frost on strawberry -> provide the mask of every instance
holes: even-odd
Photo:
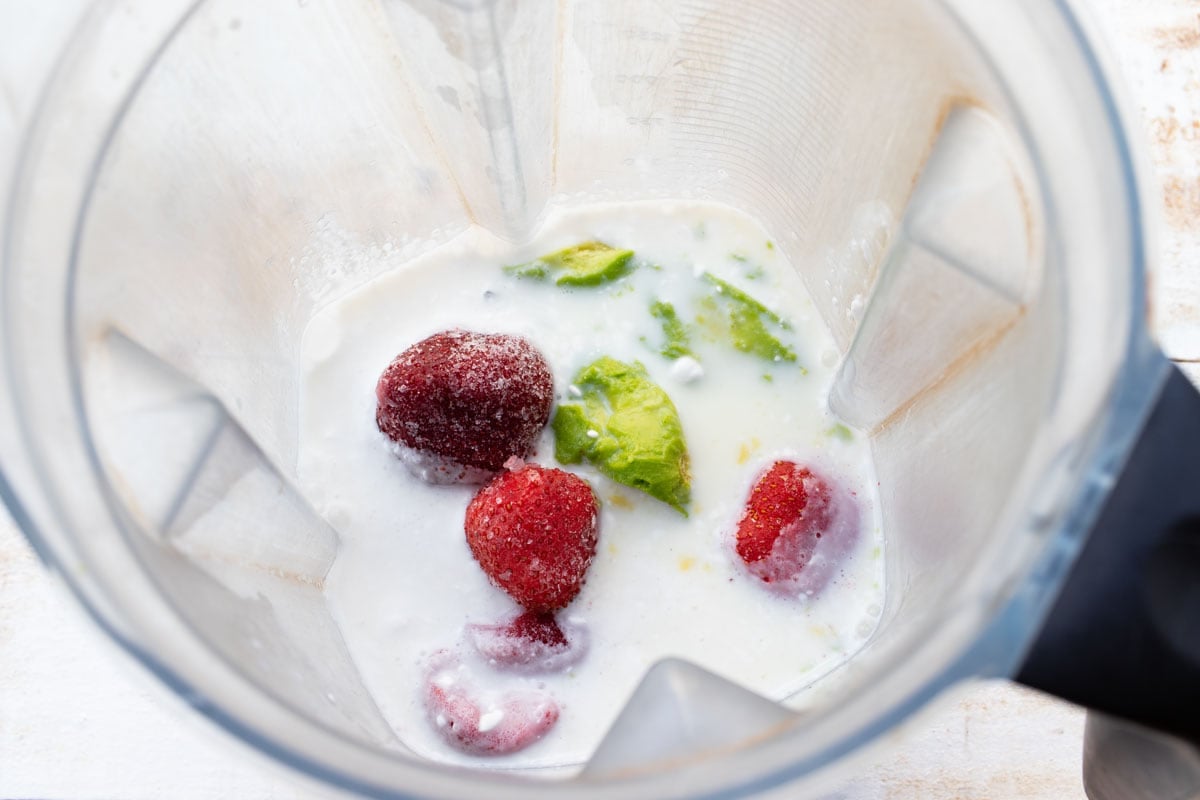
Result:
[[[442,650],[431,661],[427,674],[424,702],[429,722],[449,745],[469,755],[496,756],[517,752],[535,743],[554,727],[559,717],[559,707],[551,697],[531,690],[481,691],[457,657]]]
[[[461,330],[439,332],[406,349],[389,364],[377,383],[376,423],[381,431],[393,442],[398,455],[416,476],[433,483],[483,483],[493,476],[510,457],[528,456],[549,419],[553,398],[553,379],[545,357],[524,338],[505,334],[484,334]]]
[[[857,542],[860,525],[858,507],[849,493],[809,467],[789,461],[777,461],[756,479],[737,525],[734,548],[748,571],[775,592],[793,596],[816,595],[833,579]]]

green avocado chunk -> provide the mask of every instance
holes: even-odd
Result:
[[[797,362],[796,352],[779,340],[770,330],[768,325],[784,330],[791,330],[790,324],[742,290],[709,273],[704,273],[703,278],[715,287],[718,296],[724,300],[725,319],[718,320],[713,316],[706,318],[702,315],[698,321],[712,328],[718,325],[737,350],[773,362]],[[712,298],[706,298],[707,302],[702,302],[702,308],[714,315],[718,315],[717,302]]]
[[[562,286],[593,286],[618,279],[628,273],[634,251],[613,248],[601,242],[593,241],[579,244],[541,257],[535,261],[504,267],[505,272],[516,277],[543,280],[555,275],[555,284]]]
[[[639,490],[673,507],[685,516],[690,498],[690,463],[681,422],[670,396],[651,380],[640,363],[628,364],[606,356],[585,367],[576,375],[574,384],[582,394],[579,400],[559,405],[552,423],[555,439],[555,456],[562,464],[574,464],[587,460],[614,481]]]
[[[660,321],[665,339],[664,343],[658,351],[661,355],[670,360],[675,360],[685,356],[694,356],[690,346],[690,336],[684,323],[679,318],[674,307],[671,303],[663,301],[656,301],[651,306],[650,311],[652,316]]]

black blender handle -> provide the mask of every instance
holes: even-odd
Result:
[[[1018,682],[1103,712],[1200,742],[1200,395],[1178,368],[1173,366],[1156,404],[1044,624],[1015,677]]]

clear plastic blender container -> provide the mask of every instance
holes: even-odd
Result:
[[[99,3],[79,22],[28,131],[5,236],[1,439],[5,499],[36,547],[111,636],[193,706],[257,748],[335,786],[376,796],[709,796],[748,791],[792,780],[809,795],[835,782],[854,753],[955,680],[1010,675],[1019,664],[1168,372],[1145,332],[1145,239],[1135,173],[1115,103],[1071,4],[1038,0],[807,0],[791,3],[462,0]],[[460,771],[414,759],[376,709],[326,608],[322,580],[337,556],[338,532],[295,490],[299,338],[316,309],[476,225],[515,241],[529,239],[549,210],[602,200],[720,200],[759,218],[801,274],[841,353],[832,409],[870,434],[886,528],[888,599],[878,631],[865,649],[794,707],[769,703],[685,663],[655,666],[592,760],[552,776]]]

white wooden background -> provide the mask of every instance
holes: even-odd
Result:
[[[90,628],[79,612],[46,576],[4,512],[0,510],[0,798],[193,800],[234,797],[244,800],[313,800],[332,796],[325,790],[300,782],[191,716]],[[1145,147],[1152,156],[1162,214],[1160,269],[1154,284],[1154,328],[1166,352],[1200,381],[1200,103],[1200,0],[1088,0],[1122,71],[1132,109],[1141,113]],[[1076,708],[1003,683],[960,686],[889,737],[888,745],[866,763],[846,794],[854,800],[924,799],[929,800],[1083,800],[1079,775],[1083,713]],[[32,107],[35,87],[83,0],[0,0],[0,180],[7,184],[17,132]]]

